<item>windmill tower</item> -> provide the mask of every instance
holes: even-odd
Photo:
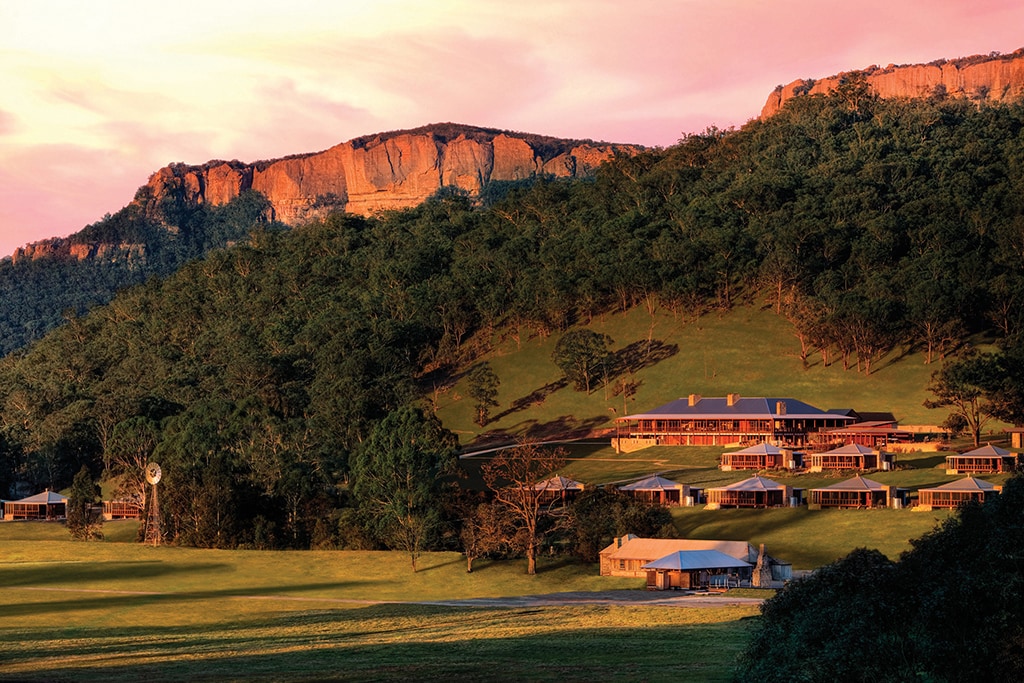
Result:
[[[146,467],[145,472],[147,481],[151,486],[152,490],[150,503],[147,517],[144,541],[147,544],[160,545],[162,540],[162,535],[160,525],[160,516],[159,503],[157,491],[157,486],[162,476],[162,472],[160,466],[156,463],[149,463]]]

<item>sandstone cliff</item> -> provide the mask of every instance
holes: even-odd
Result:
[[[131,267],[142,266],[147,256],[147,248],[145,244],[129,243],[110,244],[106,243],[87,243],[75,242],[67,238],[52,238],[28,244],[15,250],[11,257],[13,263],[43,259],[69,259],[74,261],[97,260],[114,263],[124,261]]]
[[[892,65],[882,68],[875,66],[862,70],[872,91],[882,98],[919,98],[942,94],[953,97],[966,97],[973,100],[1000,102],[1024,99],[1024,48],[1008,55],[975,56],[956,60],[943,60],[921,65]],[[835,89],[846,74],[842,73],[822,80],[801,79],[777,88],[769,97],[761,112],[761,119],[774,115],[789,99],[803,95],[826,94]]]
[[[213,160],[201,166],[171,165],[156,172],[147,183],[149,201],[157,202],[169,195],[181,197],[190,205],[222,205],[249,188],[261,192],[272,203],[274,218],[292,225],[333,208],[364,215],[380,211],[416,206],[445,186],[454,186],[475,194],[490,181],[511,181],[538,175],[573,177],[589,175],[601,163],[617,153],[634,153],[640,149],[634,146],[564,140],[449,124],[437,124],[418,129],[381,134],[352,140],[320,152],[249,164]]]

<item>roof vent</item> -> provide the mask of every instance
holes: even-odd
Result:
[[[731,407],[736,405],[740,398],[740,395],[737,393],[728,393],[727,396],[727,406]]]
[[[688,406],[691,407],[696,406],[702,398],[700,394],[689,394],[688,399]]]

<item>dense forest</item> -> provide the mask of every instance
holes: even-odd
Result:
[[[736,681],[1019,681],[1024,674],[1024,566],[1024,478],[1018,475],[1008,481],[1002,493],[981,505],[972,502],[929,534],[911,541],[912,548],[894,562],[875,550],[859,549],[801,581],[792,582],[761,607],[763,616],[734,676]]]
[[[763,302],[791,322],[807,353],[867,374],[878,357],[895,348],[918,349],[937,362],[981,336],[1011,351],[1020,345],[1024,322],[1024,106],[975,104],[953,99],[881,100],[871,96],[862,79],[852,78],[831,96],[796,98],[774,117],[733,130],[687,135],[672,147],[614,159],[589,180],[533,182],[489,189],[482,202],[446,191],[418,208],[366,218],[337,213],[286,232],[257,224],[245,241],[123,291],[109,304],[75,316],[27,349],[0,360],[0,486],[66,487],[83,465],[95,476],[130,478],[140,462],[156,457],[167,473],[163,511],[177,542],[205,545],[303,546],[351,534],[359,504],[344,485],[382,420],[414,405],[423,407],[424,378],[459,371],[486,352],[491,334],[544,335],[586,323],[599,313],[642,306],[687,317],[749,301]]]
[[[148,277],[170,275],[188,261],[245,238],[255,223],[262,222],[270,204],[259,193],[247,192],[227,205],[213,208],[203,206],[186,208],[185,201],[173,197],[148,212],[138,203],[133,203],[59,242],[68,250],[80,247],[93,251],[107,250],[81,258],[64,253],[64,249],[42,259],[0,260],[0,357],[22,348],[64,322],[66,315],[81,315],[92,306],[109,302],[119,289],[144,282]]]

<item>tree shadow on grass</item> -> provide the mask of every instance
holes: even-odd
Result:
[[[562,607],[537,609],[430,607],[402,605],[328,611],[285,616],[281,619],[222,623],[196,631],[192,626],[154,629],[91,628],[72,647],[52,645],[53,634],[46,646],[4,653],[22,670],[18,680],[119,680],[125,678],[145,680],[352,680],[407,681],[411,679],[484,680],[586,680],[613,679],[654,680],[667,677],[677,680],[727,680],[733,654],[749,639],[748,629],[727,618],[718,623],[640,626],[615,620],[588,627],[558,622]],[[76,662],[83,654],[107,654],[99,661]],[[445,639],[435,635],[440,625],[449,625]],[[495,662],[516,663],[512,668],[496,669]],[[552,632],[561,646],[552,649]],[[518,632],[508,633],[508,625],[515,623]]]
[[[921,469],[934,468],[946,462],[946,454],[938,454],[934,456],[916,458],[914,459],[915,469]]]
[[[624,374],[636,372],[671,358],[679,352],[678,344],[669,344],[657,339],[643,339],[634,342],[611,354],[611,361],[609,371],[610,378],[616,378]]]
[[[583,438],[589,435],[599,426],[607,422],[607,417],[597,416],[581,420],[571,415],[565,415],[547,422],[541,422],[534,420],[527,420],[505,429],[490,431],[480,435],[468,444],[471,449],[485,448],[490,446],[513,445],[522,441],[567,441]]]
[[[248,598],[293,600],[300,599],[329,601],[333,599],[320,596],[297,596],[293,593],[315,590],[333,590],[357,585],[361,587],[383,583],[383,581],[361,581],[357,584],[352,582],[334,582],[264,586],[252,586],[203,591],[159,592],[159,584],[155,584],[151,591],[137,591],[110,589],[78,589],[67,587],[38,588],[26,585],[11,589],[44,596],[55,593],[74,596],[58,600],[35,601],[18,604],[6,604],[3,609],[4,617],[28,617],[49,613],[72,613],[77,611],[104,610],[133,607],[145,604],[151,605],[156,609],[171,609],[178,604],[186,606],[194,604],[198,601],[222,598]],[[355,598],[351,602],[360,602]]]
[[[530,406],[543,404],[547,397],[553,393],[567,386],[568,381],[564,378],[551,382],[523,397],[513,401],[509,408],[493,416],[488,422],[496,422],[509,415],[529,408]]]
[[[219,563],[209,563],[175,564],[153,560],[149,561],[115,562],[75,562],[44,564],[11,564],[0,568],[0,587],[37,586],[51,584],[79,585],[93,581],[126,581],[142,579],[152,580],[175,574],[225,571],[230,565]]]

